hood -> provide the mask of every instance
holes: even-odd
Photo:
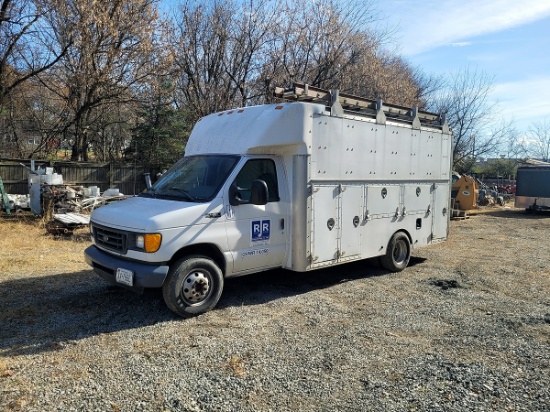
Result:
[[[207,203],[197,203],[141,197],[134,197],[106,205],[94,210],[91,216],[91,222],[96,224],[123,230],[133,230],[147,232],[152,232],[164,229],[186,226],[202,223],[206,223],[209,219],[204,218],[205,214],[221,212],[222,206],[221,199],[217,198]]]

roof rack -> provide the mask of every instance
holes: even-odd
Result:
[[[449,130],[445,117],[438,114],[425,111],[418,110],[418,107],[411,108],[385,103],[380,99],[374,100],[349,94],[339,93],[338,90],[326,90],[314,87],[301,83],[294,83],[292,87],[287,89],[279,87],[275,88],[274,92],[274,96],[288,101],[297,101],[317,103],[321,103],[331,109],[331,115],[338,116],[342,116],[346,111],[349,115],[353,113],[375,118],[377,123],[385,124],[387,119],[393,121],[403,122],[409,124],[418,129],[422,126],[433,127],[440,129],[448,134]]]

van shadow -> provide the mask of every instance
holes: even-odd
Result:
[[[184,320],[175,315],[165,306],[160,289],[147,290],[141,295],[106,283],[91,271],[11,280],[0,283],[0,357],[6,357],[55,351],[75,341],[89,337],[148,326],[163,322]],[[281,298],[298,295],[325,288],[344,282],[390,274],[377,266],[372,259],[304,273],[293,272],[286,270],[273,270],[227,280],[222,297],[216,310],[237,306],[262,304]],[[424,259],[412,257],[409,266],[421,264]]]
[[[332,287],[337,284],[384,275],[393,275],[379,266],[377,259],[368,259],[345,264],[307,272],[295,272],[288,270],[276,269],[236,278],[227,279],[224,286],[224,292],[220,301],[216,307],[220,309],[233,306],[242,306],[263,304],[280,298],[304,294],[313,291]],[[411,257],[409,267],[420,264],[426,260],[425,258]]]

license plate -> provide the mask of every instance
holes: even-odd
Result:
[[[133,286],[133,278],[134,272],[130,270],[122,268],[117,268],[116,273],[116,281],[120,283],[124,284],[128,286]]]

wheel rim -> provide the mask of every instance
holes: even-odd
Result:
[[[212,281],[210,276],[208,273],[200,271],[191,271],[185,278],[182,285],[182,293],[185,303],[189,305],[195,305],[202,302],[208,298],[212,291]]]
[[[408,254],[408,248],[407,244],[403,239],[399,239],[395,244],[393,251],[393,258],[395,263],[397,264],[401,264],[406,261]]]

